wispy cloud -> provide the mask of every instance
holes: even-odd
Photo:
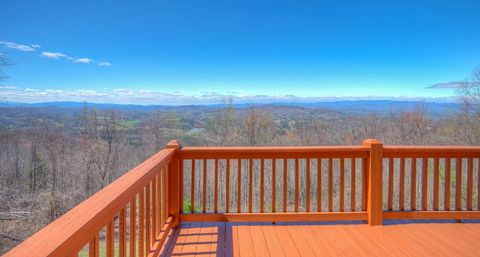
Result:
[[[35,51],[36,48],[40,48],[40,45],[36,44],[27,45],[23,44],[13,43],[15,42],[0,41],[0,45],[4,46],[5,47],[21,51],[28,52]]]
[[[96,62],[92,59],[88,58],[75,58],[73,61],[73,62],[78,63],[87,63],[85,64]]]
[[[109,66],[113,65],[109,62],[102,61],[98,63],[98,66]]]
[[[42,52],[41,55],[43,57],[55,59],[58,59],[65,58],[67,59],[72,58],[62,53],[54,52]]]
[[[463,88],[467,86],[468,84],[468,82],[454,81],[450,82],[444,83],[439,83],[426,87],[429,89],[454,89]]]

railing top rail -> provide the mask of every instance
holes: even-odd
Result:
[[[53,222],[26,240],[6,254],[5,257],[10,256],[68,256],[69,254],[82,248],[91,238],[92,233],[99,230],[122,208],[131,200],[134,195],[140,191],[142,187],[156,175],[158,168],[167,165],[170,161],[176,150],[171,148],[162,150],[104,188]]]
[[[204,158],[214,158],[218,159],[235,158],[257,159],[262,158],[315,158],[338,158],[342,157],[361,158],[367,158],[369,153],[369,148],[364,146],[253,146],[248,146],[214,147],[183,147],[181,150],[181,159]]]
[[[383,157],[388,158],[480,158],[480,146],[415,146],[393,145],[387,145],[383,147]]]

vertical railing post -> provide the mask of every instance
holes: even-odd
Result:
[[[382,196],[382,177],[383,155],[383,144],[379,140],[373,139],[368,139],[363,141],[363,146],[370,147],[370,153],[368,165],[369,174],[368,179],[368,198],[367,207],[368,223],[370,226],[379,225],[383,225],[383,219]]]
[[[172,148],[176,150],[176,152],[172,160],[168,169],[169,174],[168,175],[168,209],[169,215],[173,217],[173,227],[177,227],[179,223],[181,203],[180,202],[180,187],[184,185],[180,185],[180,157],[179,159],[180,151],[180,144],[176,140],[172,140],[167,144],[166,148]]]

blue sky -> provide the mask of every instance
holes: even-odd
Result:
[[[10,78],[0,87],[0,100],[33,102],[56,100],[139,103],[183,103],[219,101],[222,95],[233,95],[239,99],[257,101],[261,99],[281,100],[292,99],[310,101],[332,97],[388,98],[393,97],[430,98],[454,96],[454,89],[427,89],[433,84],[467,79],[474,68],[480,65],[480,6],[479,0],[437,1],[234,1],[43,1],[4,0],[0,3],[0,53],[6,55],[14,64],[3,69]]]

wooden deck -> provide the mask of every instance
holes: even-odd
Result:
[[[480,222],[471,222],[460,223],[436,221],[437,222],[389,222],[382,226],[371,227],[366,224],[356,223],[278,223],[274,225],[270,223],[182,223],[179,228],[174,230],[170,240],[161,256],[317,256],[480,256]]]

